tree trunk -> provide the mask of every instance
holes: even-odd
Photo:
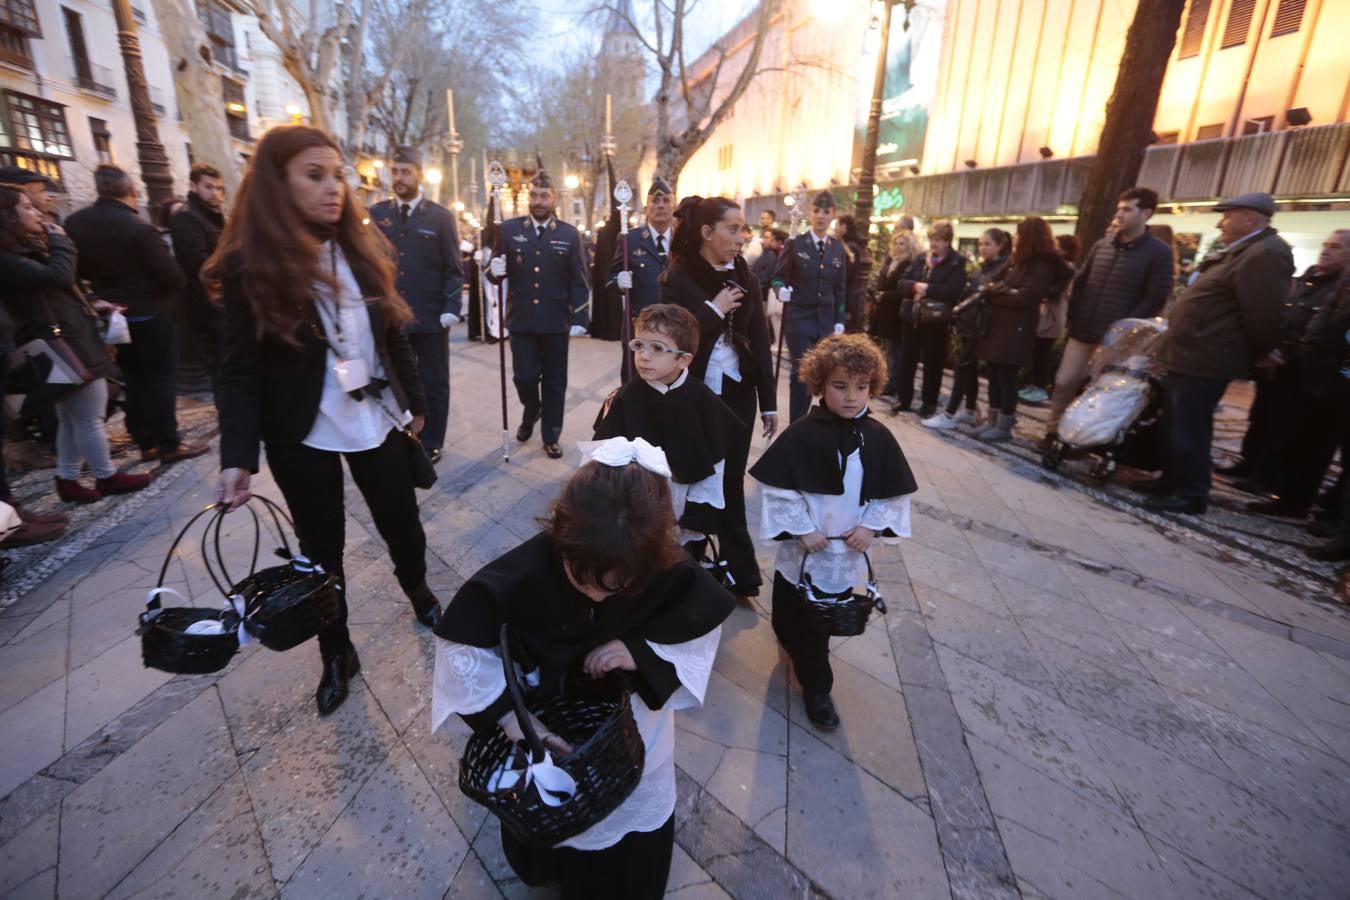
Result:
[[[1106,108],[1106,115],[1097,153],[1080,199],[1076,235],[1086,249],[1102,237],[1113,215],[1119,193],[1135,184],[1148,146],[1163,81],[1179,27],[1186,0],[1140,0],[1127,35],[1114,90]]]
[[[152,0],[156,18],[169,55],[178,109],[189,137],[194,161],[212,165],[221,172],[229,195],[234,196],[242,176],[242,167],[226,122],[223,93],[220,78],[207,62],[211,44],[192,6],[176,0]]]

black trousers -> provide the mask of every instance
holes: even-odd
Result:
[[[1017,408],[1019,384],[1018,380],[1019,368],[1016,364],[987,363],[989,389],[989,402],[990,408],[1006,415],[1014,415]]]
[[[755,596],[763,582],[747,523],[744,485],[749,453],[757,416],[757,393],[754,385],[724,377],[721,397],[744,426],[740,432],[729,437],[724,475],[724,520],[718,535],[719,547],[735,582],[733,593],[743,596]]]
[[[377,529],[388,548],[400,586],[406,591],[420,586],[426,578],[426,540],[419,515],[405,438],[392,429],[381,446],[371,450],[351,453],[318,450],[302,445],[266,444],[268,465],[291,513],[304,554],[340,578],[344,578],[343,561],[345,538],[343,456],[369,509]],[[339,653],[349,645],[345,588],[340,622],[318,634],[320,649],[325,656]]]
[[[542,439],[545,444],[557,442],[561,436],[567,381],[569,336],[566,332],[557,334],[513,333],[509,336],[512,355],[513,378],[523,410],[523,421],[532,422],[542,418]]]
[[[1170,372],[1166,375],[1164,425],[1167,444],[1165,478],[1172,486],[1174,495],[1185,500],[1207,500],[1211,488],[1213,425],[1214,414],[1229,381]]]
[[[775,572],[773,585],[771,619],[773,629],[780,643],[791,659],[797,679],[804,690],[826,692],[832,689],[833,675],[828,656],[829,648],[829,635],[813,623],[803,606],[796,588],[780,572]]]
[[[799,364],[801,358],[820,338],[786,333],[784,339],[788,349],[790,361],[789,412],[789,423],[784,423],[784,427],[807,413],[811,403],[811,395],[808,389],[799,379]],[[786,325],[786,315],[783,324]]]
[[[967,409],[976,411],[979,387],[978,374],[977,337],[962,337],[957,358],[953,367],[953,389],[945,411],[950,415],[955,415],[963,400]]]
[[[1034,338],[1032,366],[1030,370],[1028,384],[1036,387],[1040,387],[1049,391],[1053,385],[1054,373],[1050,366],[1052,352],[1056,339],[1052,337],[1039,337]]]
[[[630,832],[614,845],[599,850],[585,851],[569,847],[539,848],[520,843],[503,828],[501,833],[503,851],[510,866],[526,884],[535,887],[560,887],[562,900],[661,900],[665,893],[674,845],[674,820],[672,815],[662,826],[650,832]]]
[[[218,392],[219,369],[224,356],[223,313],[206,297],[190,297],[185,304],[185,322],[190,339],[190,345],[201,361],[211,381],[213,396]]]
[[[428,451],[438,449],[443,445],[447,426],[450,397],[449,370],[450,357],[447,331],[442,330],[431,333],[408,333],[408,339],[416,359],[426,399],[427,409],[425,425],[420,435],[423,445]]]
[[[921,324],[905,323],[902,327],[899,376],[897,380],[898,401],[902,409],[911,405],[914,394],[914,382],[918,364],[922,361],[924,369],[921,396],[922,408],[936,408],[940,393],[942,376],[945,365],[948,336],[948,326],[943,324]]]
[[[1274,370],[1264,369],[1258,370],[1255,380],[1255,394],[1248,418],[1248,426],[1243,439],[1241,453],[1252,477],[1268,485],[1277,483],[1282,446],[1298,428],[1300,415],[1296,411],[1306,405],[1306,399],[1298,387],[1298,373],[1292,367],[1297,363],[1291,362]]]
[[[1350,385],[1340,378],[1327,395],[1318,397],[1302,392],[1296,395],[1291,431],[1274,436],[1281,448],[1276,469],[1275,485],[1282,501],[1296,508],[1309,508],[1319,493],[1323,478],[1335,455],[1338,445],[1343,446],[1350,437]]]
[[[128,322],[132,343],[118,346],[117,360],[125,379],[125,399],[124,404],[127,430],[142,451],[157,449],[167,451],[177,448],[181,441],[176,419],[175,374],[175,321],[171,313]]]

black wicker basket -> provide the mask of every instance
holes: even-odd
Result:
[[[806,609],[810,619],[817,628],[832,636],[853,636],[862,634],[874,608],[884,615],[887,609],[874,575],[869,555],[864,553],[868,571],[865,595],[858,594],[851,588],[835,593],[824,593],[815,588],[805,570],[808,554],[804,554],[797,583],[798,596]]]
[[[699,556],[698,561],[722,586],[730,590],[735,587],[736,582],[730,571],[729,564],[722,554],[718,545],[712,534],[706,534],[704,542],[704,550]]]
[[[534,784],[494,791],[488,788],[494,773],[522,754],[500,727],[477,732],[470,738],[460,763],[459,787],[468,797],[488,808],[517,840],[530,846],[551,847],[592,827],[616,809],[636,787],[644,768],[645,748],[633,715],[627,681],[617,674],[608,675],[616,695],[602,700],[560,695],[526,697],[520,688],[509,646],[508,626],[501,626],[501,652],[508,690],[525,738],[525,762],[539,763],[546,751],[530,721],[531,713],[575,749],[554,762],[577,782],[575,792],[556,807],[544,802]]]

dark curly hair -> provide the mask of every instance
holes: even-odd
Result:
[[[634,463],[617,467],[591,461],[571,476],[563,486],[543,524],[564,564],[578,583],[595,585],[607,591],[629,594],[639,593],[650,580],[677,564],[686,555],[676,541],[675,520],[667,479]]]
[[[842,368],[850,375],[870,375],[869,394],[873,397],[878,396],[887,377],[887,366],[884,356],[870,338],[859,334],[829,335],[816,343],[801,359],[799,366],[799,379],[814,396],[821,396],[831,373],[837,368]]]

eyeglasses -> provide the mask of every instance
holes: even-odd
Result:
[[[669,346],[659,341],[644,341],[640,339],[634,338],[628,344],[629,349],[635,353],[641,353],[645,351],[649,351],[655,355],[672,354],[681,355],[687,352],[674,347]]]

